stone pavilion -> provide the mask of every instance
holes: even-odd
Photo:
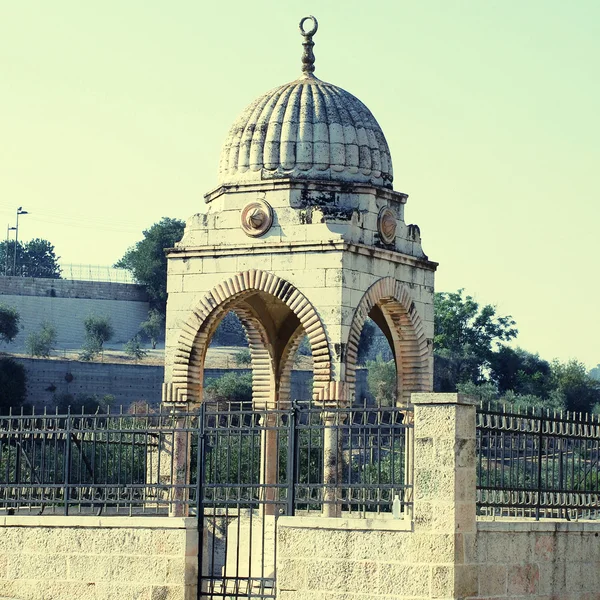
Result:
[[[409,403],[410,393],[432,391],[432,357],[434,273],[437,265],[423,253],[419,228],[405,222],[406,194],[395,190],[391,154],[383,132],[371,111],[354,95],[315,76],[314,38],[318,25],[315,17],[307,17],[299,24],[304,43],[300,77],[265,93],[249,104],[233,124],[222,149],[217,186],[205,195],[206,210],[189,218],[182,240],[168,252],[168,293],[165,379],[163,401],[183,408],[202,403],[204,361],[211,337],[226,312],[234,311],[246,329],[252,361],[254,406],[259,409],[282,408],[290,403],[290,378],[295,351],[306,333],[312,350],[314,369],[313,401],[321,404],[353,402],[359,337],[368,316],[381,328],[392,348],[397,370],[397,403]]]

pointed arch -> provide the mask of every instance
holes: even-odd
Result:
[[[364,324],[373,309],[378,306],[386,321],[396,362],[398,382],[398,400],[404,404],[410,403],[410,393],[432,391],[432,342],[426,337],[422,321],[417,311],[408,286],[389,276],[379,280],[366,291],[354,313],[346,350],[345,362],[348,391],[350,396],[354,396],[359,341]]]
[[[182,326],[175,352],[172,379],[163,392],[164,401],[183,403],[196,403],[201,402],[204,358],[214,329],[226,312],[234,309],[249,332],[249,340],[254,372],[258,375],[257,384],[253,386],[253,393],[265,398],[271,394],[274,387],[275,362],[265,329],[259,318],[243,300],[257,293],[277,298],[296,315],[309,339],[314,360],[314,373],[313,394],[317,393],[331,379],[331,363],[328,339],[320,318],[311,303],[294,285],[271,273],[255,269],[243,272],[223,281],[202,297]]]

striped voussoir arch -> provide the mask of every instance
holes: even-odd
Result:
[[[246,297],[258,293],[270,295],[280,300],[296,315],[309,339],[313,356],[314,374],[313,393],[317,393],[331,379],[331,361],[328,341],[322,322],[311,303],[294,285],[271,273],[254,269],[239,273],[217,285],[200,300],[182,327],[175,352],[172,382],[164,392],[164,400],[180,403],[201,401],[201,394],[205,354],[215,325],[228,310],[235,310],[249,333],[250,349],[252,357],[253,377],[257,382],[253,386],[253,396],[257,393],[256,401],[272,399],[274,387],[273,361],[264,329],[257,316],[238,303]]]
[[[399,400],[405,404],[410,403],[410,393],[431,391],[430,354],[430,344],[425,334],[422,322],[410,294],[409,287],[390,276],[377,281],[365,293],[354,314],[346,350],[345,367],[349,395],[354,395],[359,341],[364,324],[372,309],[377,305],[381,309],[388,323],[393,341],[398,380]]]

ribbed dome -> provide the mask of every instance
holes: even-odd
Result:
[[[391,156],[383,132],[369,109],[356,97],[344,90],[308,74],[292,82],[272,90],[260,97],[247,107],[232,126],[221,154],[219,174],[219,184],[248,183],[284,177],[364,183],[392,188],[393,175]]]

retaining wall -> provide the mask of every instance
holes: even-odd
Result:
[[[153,365],[114,363],[85,362],[68,360],[15,358],[27,369],[27,402],[36,406],[43,406],[52,402],[53,395],[69,393],[75,395],[79,394],[103,396],[109,394],[115,396],[115,404],[127,407],[133,402],[144,401],[156,407],[161,401],[161,391],[164,378],[164,367]],[[311,371],[293,371],[292,376],[292,398],[306,399],[311,396]],[[246,369],[205,369],[205,379],[220,377],[228,372],[247,373]]]
[[[493,522],[479,521],[477,541],[478,583],[478,599],[510,598],[523,597],[542,600],[590,600],[600,598],[600,523],[588,522],[572,522],[548,520],[522,522],[505,519]]]
[[[138,333],[141,322],[147,319],[149,307],[147,295],[141,286],[130,284],[10,277],[0,277],[0,303],[15,307],[19,311],[21,330],[13,342],[8,344],[0,343],[0,349],[12,352],[24,352],[25,342],[29,333],[39,330],[42,323],[46,320],[55,326],[57,334],[56,348],[80,348],[84,340],[84,319],[91,314],[109,317],[116,333],[110,343],[119,345],[126,342]]]
[[[195,519],[167,517],[66,517],[46,516],[38,517],[9,516],[0,518],[0,596],[23,600],[112,600],[121,599],[154,600],[196,600],[197,582],[197,528]]]

